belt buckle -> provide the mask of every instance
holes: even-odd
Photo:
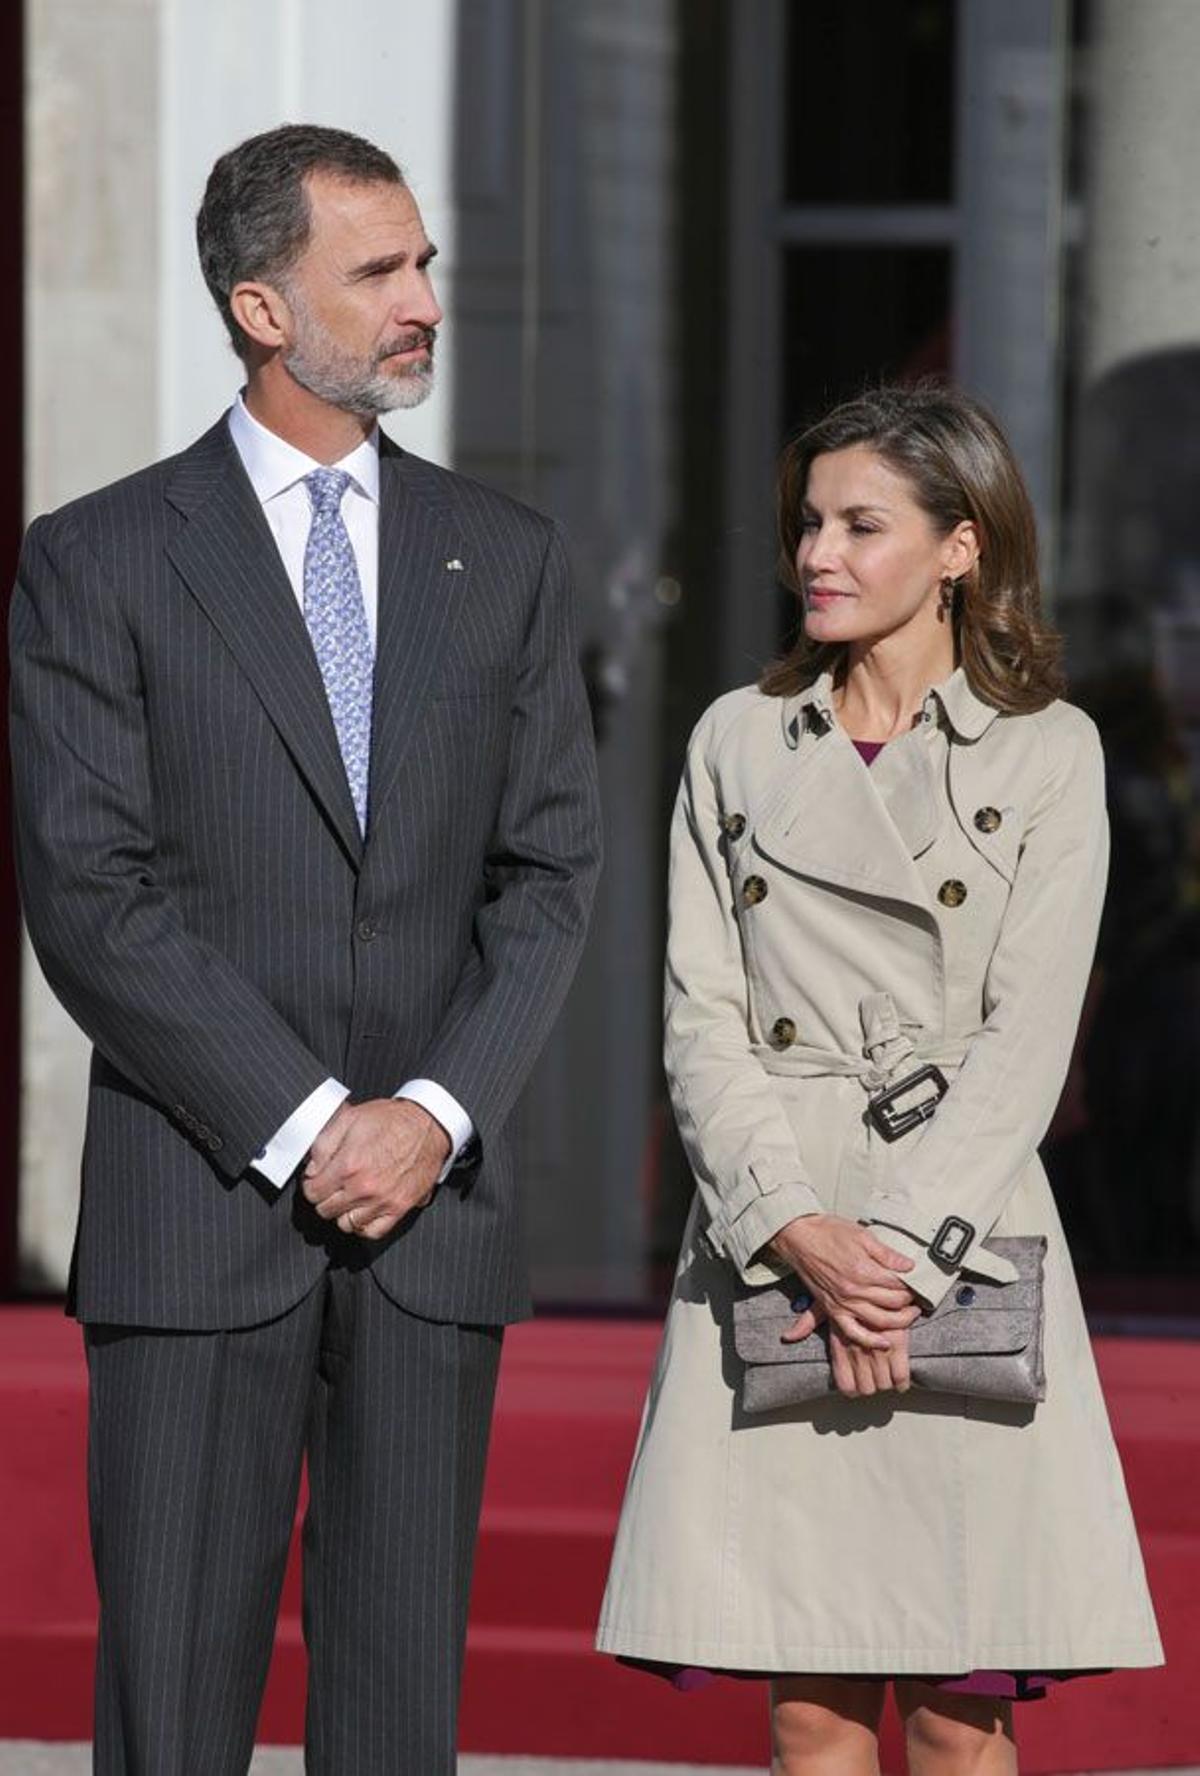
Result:
[[[939,1068],[931,1063],[921,1067],[869,1101],[867,1113],[878,1132],[889,1143],[899,1139],[932,1117],[939,1103],[949,1089],[947,1081]]]

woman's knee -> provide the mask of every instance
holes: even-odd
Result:
[[[773,1776],[812,1776],[819,1771],[837,1771],[839,1776],[867,1776],[878,1769],[876,1732],[882,1707],[882,1687],[832,1679],[825,1683],[775,1685],[772,1698]]]
[[[916,1772],[944,1773],[948,1776],[1006,1776],[1017,1768],[1008,1707],[1003,1702],[948,1697],[943,1700],[916,1702],[906,1708],[901,1698],[910,1767]]]

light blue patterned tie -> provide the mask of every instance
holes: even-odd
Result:
[[[326,467],[315,470],[304,478],[313,512],[305,553],[303,576],[304,613],[325,688],[361,832],[366,833],[373,687],[373,652],[354,552],[339,507],[352,478],[347,472]]]

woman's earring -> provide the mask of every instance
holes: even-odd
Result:
[[[948,575],[943,577],[940,583],[940,593],[939,602],[941,611],[948,614],[952,611],[957,583]]]

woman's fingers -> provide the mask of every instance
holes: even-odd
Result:
[[[858,1347],[851,1347],[851,1361],[854,1368],[857,1392],[860,1397],[873,1396],[878,1389],[876,1363],[877,1357],[886,1364],[886,1355],[882,1353],[873,1353]]]
[[[859,1298],[852,1298],[844,1304],[844,1311],[854,1314],[859,1321],[873,1330],[884,1332],[906,1329],[915,1323],[921,1316],[921,1308],[911,1300],[902,1305],[885,1307]]]
[[[849,1346],[870,1349],[888,1349],[890,1340],[884,1333],[876,1331],[864,1324],[853,1311],[844,1308],[830,1311],[830,1317]]]
[[[812,1333],[825,1317],[824,1311],[819,1305],[816,1304],[799,1315],[782,1335],[782,1342],[793,1343],[801,1341]]]
[[[868,1230],[864,1228],[862,1244],[864,1251],[889,1271],[901,1273],[913,1269],[915,1264],[914,1259],[896,1251],[879,1240]]]
[[[832,1373],[835,1386],[841,1394],[852,1397],[857,1393],[855,1374],[847,1347],[835,1334],[830,1340],[830,1349]]]
[[[911,1382],[907,1336],[896,1340],[890,1354],[890,1362],[892,1385],[897,1391],[908,1392]]]
[[[894,1352],[890,1349],[885,1351],[879,1351],[867,1353],[876,1390],[883,1392],[890,1391],[894,1385],[893,1369],[892,1367]]]

